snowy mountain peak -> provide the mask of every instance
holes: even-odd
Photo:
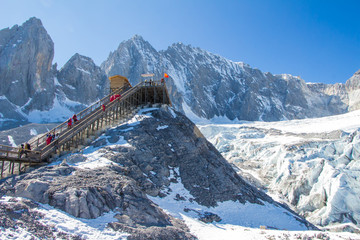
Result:
[[[171,48],[180,49],[192,49],[191,45],[187,45],[181,42],[177,42],[179,43],[174,43],[170,46]]]
[[[125,76],[134,84],[140,82],[142,73],[154,73],[156,78],[161,79],[165,71],[170,75],[167,84],[172,102],[177,109],[187,113],[197,119],[222,119],[227,121],[250,120],[260,120],[267,121],[325,116],[343,113],[360,107],[357,103],[358,96],[359,82],[357,73],[349,80],[346,88],[342,84],[332,87],[318,84],[311,86],[299,77],[293,76],[288,74],[278,75],[263,72],[244,63],[237,63],[197,47],[180,43],[173,44],[164,51],[157,51],[139,35],[135,35],[130,39],[121,43],[115,51],[110,53],[108,59],[101,64],[101,70],[97,69],[93,61],[89,58],[76,54],[66,63],[73,68],[72,76],[67,76],[69,83],[65,85],[62,68],[58,77],[59,84],[68,90],[67,97],[76,102],[87,103],[92,102],[93,98],[87,100],[70,95],[77,93],[74,82],[81,82],[80,78],[87,77],[86,83],[92,84],[92,88],[96,89],[93,84],[103,86],[97,82],[101,78],[100,70],[108,76],[119,74]],[[6,118],[13,119],[15,114],[19,112],[16,108],[22,108],[20,112],[28,112],[34,110],[49,110],[52,106],[55,91],[54,78],[58,73],[55,67],[51,65],[54,51],[52,42],[38,19],[34,18],[29,20],[26,25],[32,26],[23,31],[18,27],[19,31],[14,28],[0,31],[1,59],[14,58],[10,61],[21,59],[21,64],[12,64],[21,67],[9,69],[5,66],[0,66],[0,75],[2,82],[0,86],[0,93],[6,100],[0,102],[0,112]],[[37,53],[44,57],[42,62],[34,60]],[[17,97],[20,88],[23,98]],[[21,86],[30,86],[30,89],[21,89]],[[103,93],[97,94],[92,96],[99,96]],[[22,32],[28,34],[18,34]],[[21,118],[18,114],[16,118]]]
[[[168,49],[164,52],[167,52],[173,50],[178,51],[176,52],[181,53],[187,55],[212,55],[220,57],[220,56],[213,54],[205,50],[198,47],[193,47],[193,46],[189,44],[187,45],[180,42],[179,43],[175,43],[168,47]]]
[[[134,47],[138,50],[136,51],[145,52],[148,50],[153,51],[151,52],[156,52],[156,51],[151,45],[148,41],[144,40],[142,36],[138,35],[134,35],[132,38],[126,41],[121,43],[118,48],[118,50],[124,47]]]
[[[171,76],[167,84],[172,102],[177,109],[187,113],[197,119],[226,119],[231,121],[236,120],[259,120],[268,121],[323,116],[344,113],[347,107],[345,101],[338,97],[333,97],[328,93],[324,93],[309,87],[304,80],[299,77],[288,74],[276,75],[266,74],[257,69],[244,64],[240,64],[204,50],[180,43],[173,44],[164,51],[158,52],[142,40],[135,45],[133,39],[122,43],[116,51],[110,54],[108,59],[100,67],[109,75],[120,74],[128,77],[133,84],[138,83],[140,75],[145,72],[154,72],[156,77],[162,76],[163,72],[167,72]]]
[[[243,62],[234,62],[237,64],[241,67],[244,68],[250,68],[252,67],[248,64]]]
[[[43,27],[42,21],[39,19],[35,17],[32,17],[26,21],[23,25],[25,27],[29,26],[27,25],[38,26]]]
[[[76,67],[80,67],[78,66],[83,65],[85,64],[91,66],[91,67],[96,66],[96,65],[92,59],[88,57],[81,55],[78,52],[71,57],[61,70],[70,66],[70,65]]]
[[[144,38],[140,35],[136,34],[131,38],[132,41],[139,42],[145,42]]]
[[[294,76],[290,74],[277,74],[274,76],[278,76],[285,80],[296,79],[303,81],[304,83],[306,82],[302,79],[301,78],[300,76]]]
[[[104,95],[108,93],[109,87],[109,82],[105,74],[94,62],[91,58],[76,53],[64,66],[57,74],[57,79],[59,83],[62,87],[59,87],[59,91],[64,93],[67,99],[77,103],[81,106],[81,104],[88,105],[103,97]]]
[[[0,120],[0,127],[15,124],[20,120],[22,122],[28,113],[33,110],[49,110],[53,101],[54,91],[52,62],[54,55],[54,43],[42,25],[41,21],[36,18],[32,18],[20,26],[16,25],[10,29],[6,29],[0,30],[0,65],[0,96],[3,95],[6,99],[0,101],[0,108],[1,114],[5,117]]]
[[[134,37],[126,41],[121,42],[116,51],[110,53],[108,59],[101,64],[102,70],[109,76],[119,74],[127,77],[131,82],[136,84],[140,81],[140,77],[142,73],[146,73],[150,72],[153,73],[160,70],[156,67],[160,65],[159,64],[160,54],[151,46],[149,42],[145,41],[141,36],[135,35]],[[135,73],[132,68],[136,69]]]

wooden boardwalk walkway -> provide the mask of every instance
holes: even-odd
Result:
[[[113,125],[135,113],[139,107],[150,104],[171,104],[165,83],[160,83],[160,81],[154,81],[151,83],[141,82],[135,86],[128,89],[119,89],[90,106],[77,114],[78,122],[68,129],[67,120],[48,132],[28,142],[33,150],[27,152],[27,155],[21,154],[22,148],[0,145],[1,177],[1,178],[21,172],[22,167],[41,164],[48,162],[51,157],[62,152],[75,148],[86,143],[86,139],[95,135],[100,130]],[[47,134],[59,136],[49,144],[46,144]],[[122,97],[110,102],[110,96],[120,93]],[[105,110],[104,112],[101,105],[105,105]],[[7,165],[7,171],[5,171],[5,165]]]

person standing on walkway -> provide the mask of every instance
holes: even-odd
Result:
[[[74,125],[75,124],[76,124],[78,120],[77,117],[77,115],[75,113],[72,118],[73,118]]]
[[[25,157],[28,157],[28,153],[31,151],[31,147],[29,143],[26,143],[25,146]]]
[[[49,145],[51,143],[52,139],[52,135],[50,134],[48,134],[46,141],[46,145]]]
[[[21,144],[20,148],[19,149],[19,158],[23,157],[21,156],[25,154],[24,145],[25,144]]]
[[[73,119],[69,118],[67,123],[68,125],[68,129],[70,129],[72,125],[72,120]]]

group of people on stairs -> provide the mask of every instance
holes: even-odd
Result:
[[[29,143],[25,143],[25,145],[23,144],[22,143],[19,149],[19,155],[20,159],[24,154],[26,158],[27,156],[28,158],[28,154],[30,150],[31,152],[31,147]]]
[[[72,118],[69,118],[67,124],[69,130],[72,126],[72,125],[77,123],[78,121],[76,114],[74,114]]]

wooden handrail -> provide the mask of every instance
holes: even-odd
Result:
[[[75,135],[88,126],[97,120],[99,113],[102,113],[101,107],[102,103],[100,103],[99,107],[93,108],[91,112],[81,119],[81,122],[79,119],[78,123],[73,125],[71,129],[67,130],[67,128],[60,137],[60,138],[53,141],[48,145],[45,145],[41,150],[41,158],[46,158],[48,154],[52,153],[56,144],[61,145],[65,143]],[[116,104],[120,103],[125,100],[129,97],[140,88],[143,84],[141,82],[136,85],[123,93],[121,91],[123,89],[116,91],[99,101],[100,102],[104,100],[107,104],[106,109],[112,108]],[[110,102],[109,98],[113,95],[118,93],[122,93],[122,97],[117,101]],[[50,133],[55,130],[51,130]],[[97,104],[92,104],[95,105]]]
[[[23,150],[32,156],[37,157],[39,161],[48,157],[48,155],[55,151],[57,143],[60,147],[61,146],[87,127],[95,122],[101,117],[103,112],[101,108],[102,104],[105,105],[107,110],[111,110],[115,108],[117,104],[125,102],[142,87],[159,86],[165,87],[167,97],[168,94],[165,83],[161,83],[160,81],[154,81],[150,82],[140,82],[135,86],[125,90],[124,87],[113,92],[80,112],[77,115],[79,121],[75,124],[72,125],[72,128],[68,129],[67,125],[67,121],[60,124],[41,136],[29,142],[30,146],[37,151]],[[20,154],[23,149],[16,147],[0,145],[0,157],[13,158],[17,156],[21,161]],[[46,145],[46,135],[49,134],[59,134],[59,137],[53,141],[48,145]],[[122,94],[121,98],[115,101],[110,102],[110,97],[115,94]],[[28,158],[26,159],[30,161],[32,159]],[[170,103],[171,105],[170,99],[167,98]]]
[[[36,147],[36,149],[44,143],[46,142],[46,135],[49,134],[60,134],[67,130],[67,120],[59,125],[52,129],[46,133],[42,134],[42,136],[35,139],[29,142],[28,142],[33,148]],[[92,112],[97,108],[101,107],[102,104],[106,104],[111,101],[109,99],[111,95],[123,93],[121,92],[124,91],[124,87],[116,91],[111,93],[95,103],[80,112],[81,113],[76,114],[79,120],[83,118]]]

